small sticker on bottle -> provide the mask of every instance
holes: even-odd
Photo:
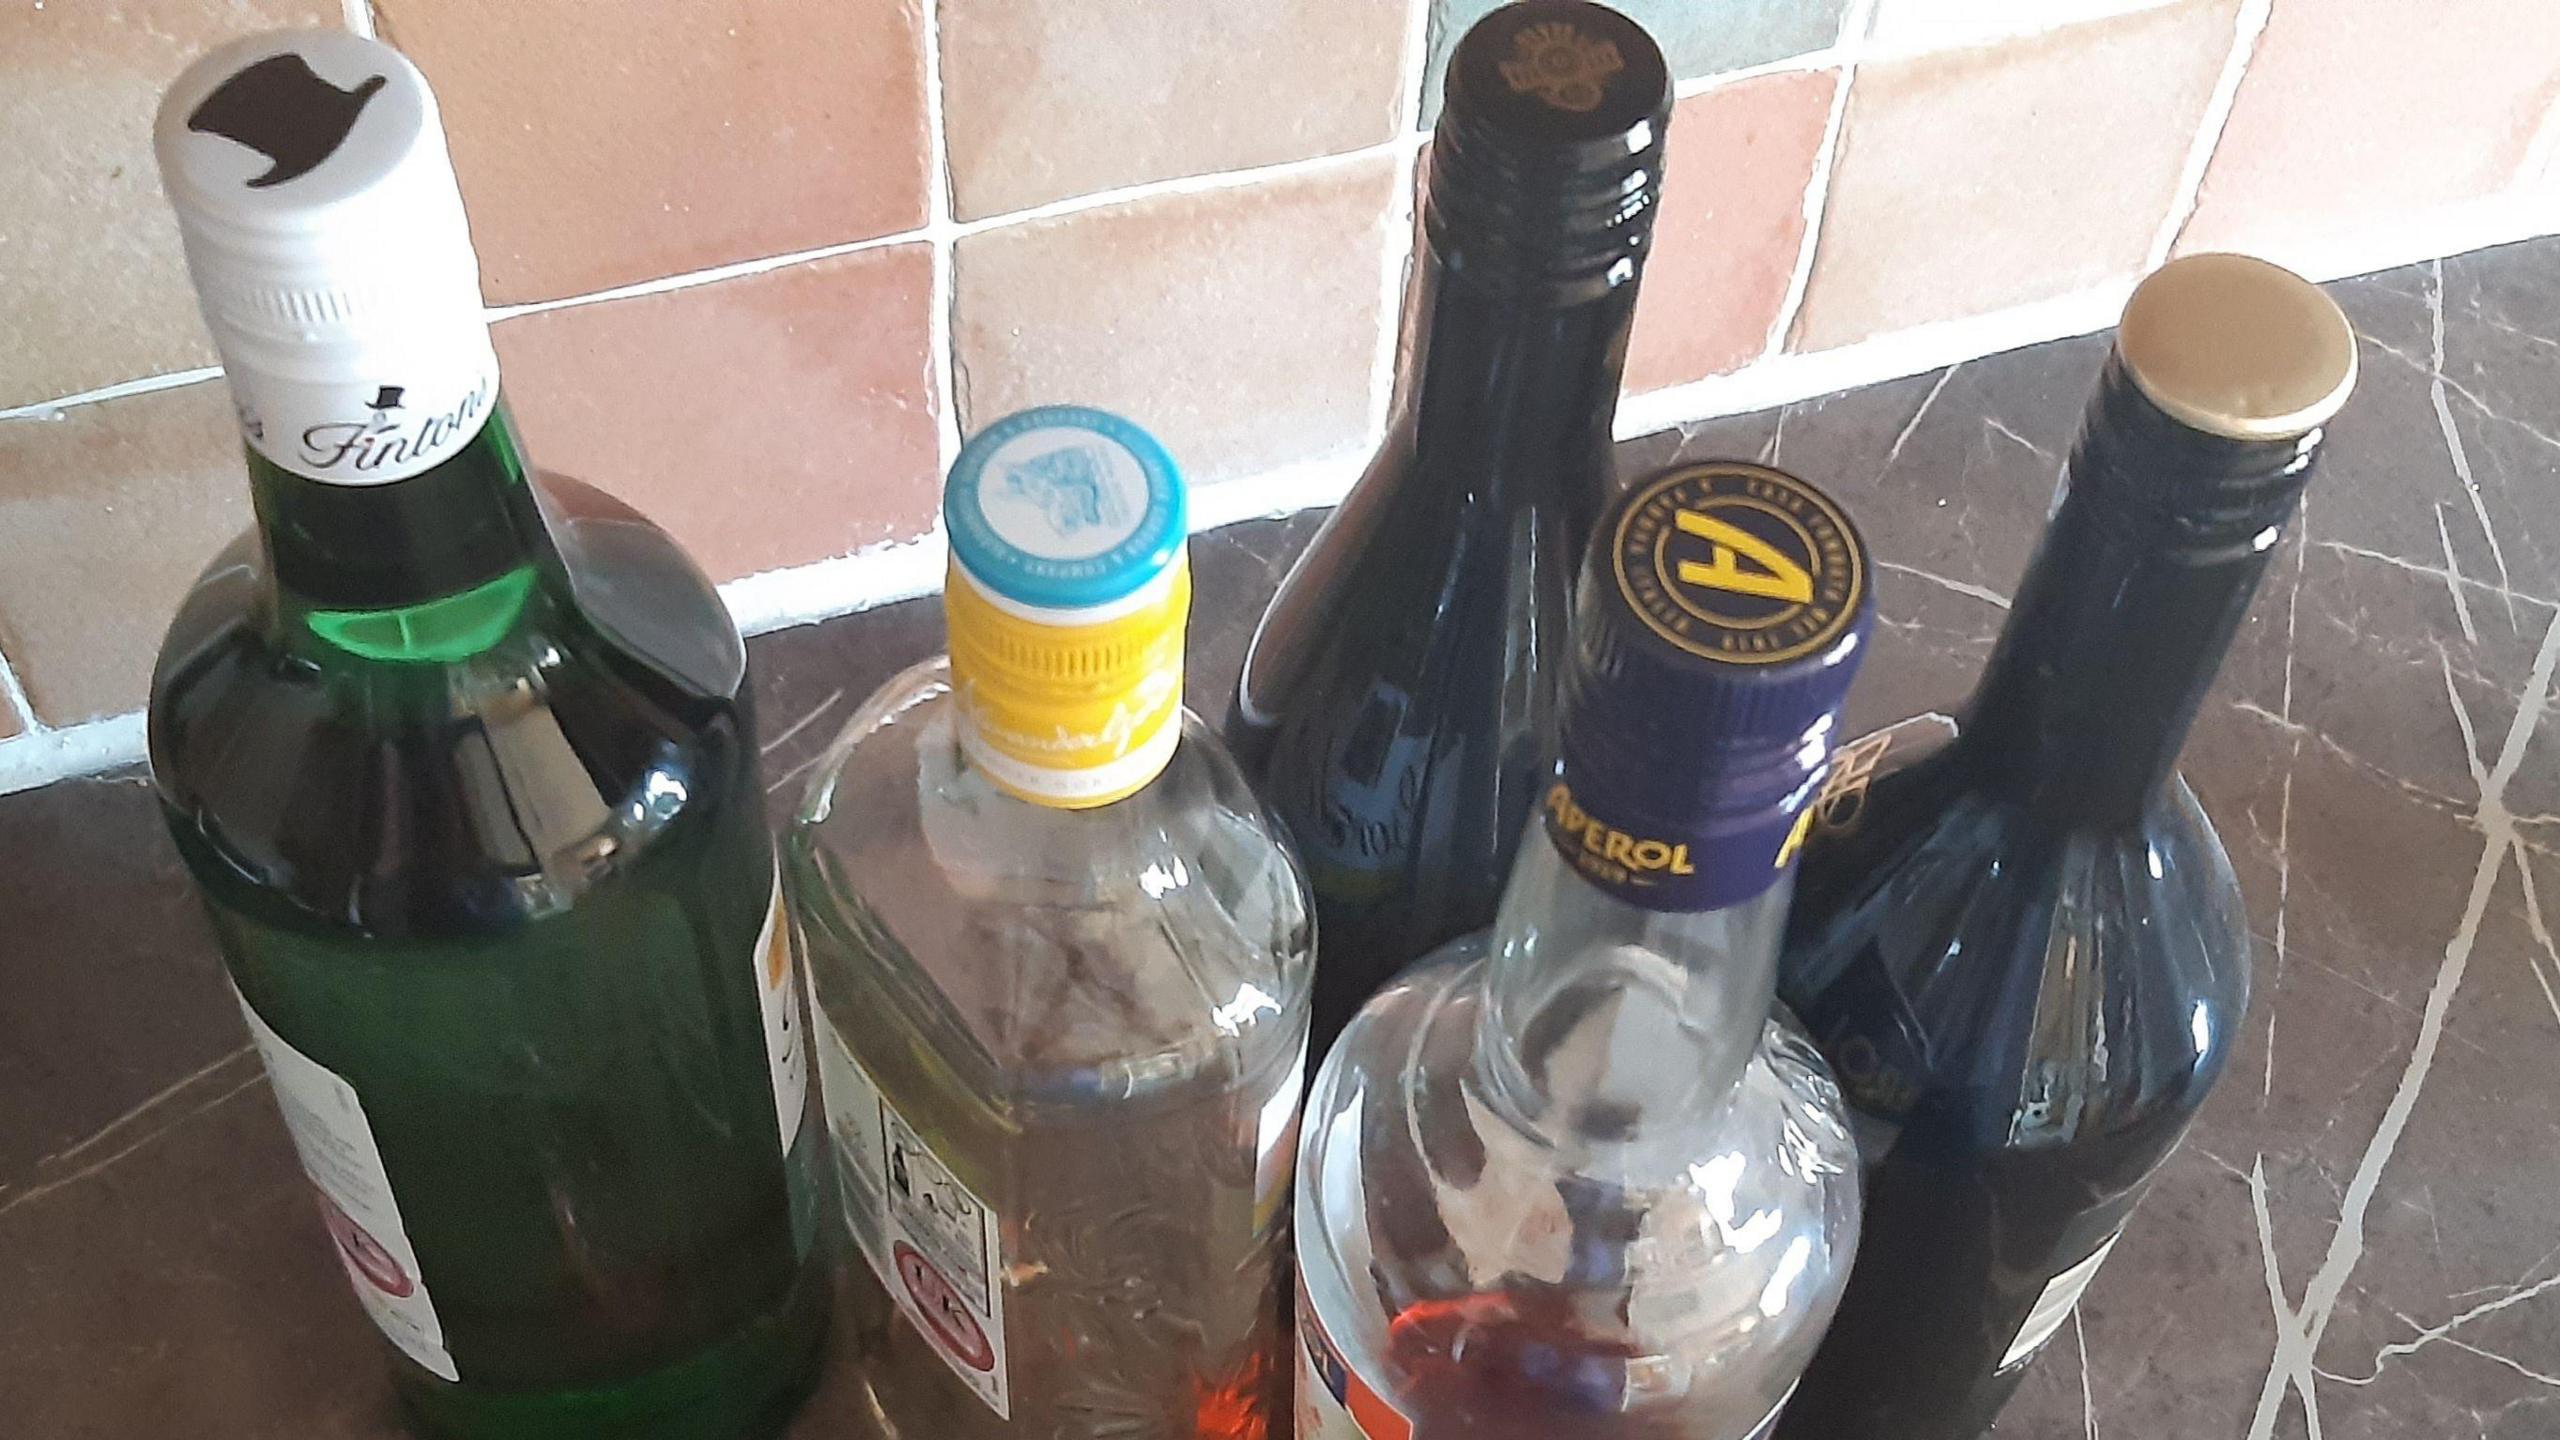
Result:
[[[970,1189],[895,1108],[831,1027],[819,1044],[821,1080],[849,1226],[865,1258],[894,1302],[956,1376],[1000,1417],[1010,1419],[1000,1220],[995,1210]]]
[[[1997,1367],[2002,1373],[2026,1362],[2049,1340],[2074,1307],[2121,1236],[2121,1231],[2111,1236],[2085,1258],[2052,1278],[2045,1286]]]
[[[348,1082],[298,1050],[267,1025],[234,986],[234,994],[262,1059],[281,1113],[305,1173],[318,1195],[323,1217],[358,1300],[381,1332],[414,1362],[449,1382],[460,1380],[415,1253],[410,1244],[374,1135],[356,1092]]]
[[[795,933],[786,910],[778,866],[767,914],[755,951],[760,1008],[781,1146],[786,1156],[796,1143],[806,1108],[808,1071]]]
[[[1296,1440],[1410,1440],[1414,1427],[1352,1369],[1325,1330],[1302,1284],[1296,1301],[1299,1360],[1295,1426]]]

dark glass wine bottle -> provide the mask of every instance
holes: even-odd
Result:
[[[2134,295],[2068,468],[2065,491],[1956,739],[1918,758],[1899,755],[1890,730],[1845,752],[1806,849],[1780,987],[1826,1052],[1856,1113],[1868,1179],[1865,1229],[1846,1299],[1779,1432],[1783,1440],[1968,1440],[1983,1433],[2109,1254],[2152,1173],[2179,1140],[2237,1043],[2248,994],[2249,936],[2238,883],[2212,825],[2174,769],[2185,736],[2311,474],[2323,427],[2353,387],[2355,340],[2335,304],[2298,276],[2243,256],[2203,255],[2172,262]]]
[[[532,484],[500,400],[471,250],[432,98],[414,67],[374,41],[316,30],[253,38],[210,55],[176,82],[158,123],[162,169],[245,431],[258,525],[203,573],[165,638],[149,705],[152,770],[176,844],[202,891],[244,1015],[356,1296],[391,1345],[395,1387],[428,1432],[455,1437],[730,1437],[778,1431],[813,1371],[826,1291],[815,1255],[815,1145],[794,947],[763,812],[743,647],[714,589],[661,531],[593,490]]]
[[[1625,16],[1578,0],[1528,0],[1496,10],[1465,36],[1450,61],[1447,104],[1431,148],[1402,348],[1398,401],[1382,451],[1282,585],[1251,646],[1227,738],[1300,846],[1320,908],[1313,1042],[1317,1053],[1388,976],[1436,944],[1489,923],[1553,751],[1553,711],[1572,583],[1593,520],[1610,491],[1612,422],[1641,269],[1654,219],[1671,88],[1659,49]]]

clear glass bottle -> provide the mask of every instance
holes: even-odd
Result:
[[[816,774],[786,849],[813,974],[820,1067],[856,1264],[854,1322],[864,1381],[888,1434],[912,1440],[1078,1437],[1259,1440],[1287,1415],[1287,1200],[1307,1031],[1312,913],[1299,870],[1221,743],[1180,705],[1183,627],[1189,600],[1183,492],[1170,458],[1136,426],[1096,411],[1050,407],[999,421],[964,449],[945,493],[951,650],[889,682],[853,717]]]
[[[1740,1440],[1764,1434],[1809,1357],[1846,1280],[1859,1222],[1853,1146],[1836,1088],[1811,1044],[1770,1007],[1794,848],[1827,761],[1837,707],[1870,631],[1867,565],[1846,515],[1800,480],[1754,465],[1716,463],[1669,470],[1630,490],[1603,517],[1584,572],[1561,720],[1561,757],[1539,821],[1550,843],[1525,843],[1492,932],[1451,945],[1375,998],[1343,1034],[1312,1090],[1298,1189],[1300,1439]]]

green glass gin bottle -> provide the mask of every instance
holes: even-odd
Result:
[[[396,1390],[428,1432],[457,1437],[735,1437],[776,1431],[809,1380],[825,1315],[822,1273],[814,1260],[816,1147],[795,954],[761,802],[743,645],[710,584],[659,529],[592,490],[533,485],[501,401],[473,254],[434,102],[419,72],[388,47],[340,32],[253,37],[203,58],[174,84],[156,124],[159,161],[246,438],[257,526],[206,569],[166,635],[148,717],[153,775],[178,847],[202,891],[243,1012],[326,1225],[362,1306],[389,1342]]]

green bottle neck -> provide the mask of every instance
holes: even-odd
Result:
[[[418,475],[381,485],[344,485],[312,480],[280,468],[252,449],[249,458],[258,523],[276,596],[276,613],[290,640],[361,660],[392,663],[447,664],[483,652],[517,631],[526,617],[545,606],[562,563],[502,404],[474,438],[453,455]]]

